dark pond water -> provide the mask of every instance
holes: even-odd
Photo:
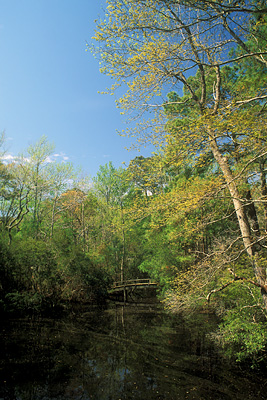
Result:
[[[253,399],[266,399],[267,387],[263,378],[252,371],[250,375],[243,372],[239,369],[231,369],[216,353],[205,337],[205,332],[209,330],[215,322],[207,315],[198,315],[197,319],[185,322],[182,318],[169,316],[154,307],[114,306],[106,310],[96,310],[84,309],[77,313],[73,313],[62,319],[26,319],[2,321],[0,345],[1,352],[0,361],[0,400],[61,400],[65,399],[82,400],[161,400],[196,399],[200,400]]]

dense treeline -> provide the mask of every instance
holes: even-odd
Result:
[[[98,244],[97,231],[101,229],[101,209],[100,200],[93,194],[88,192],[88,181],[79,179],[71,164],[51,162],[50,157],[53,151],[53,146],[47,142],[46,138],[42,137],[39,142],[28,148],[27,153],[17,158],[13,163],[1,164],[1,184],[0,199],[1,221],[1,308],[6,311],[29,310],[36,310],[54,307],[63,301],[99,301],[104,298],[111,276],[109,270],[99,256],[93,253]],[[89,242],[88,235],[89,229],[91,233],[90,257],[88,253]]]
[[[68,301],[99,301],[104,298],[111,281],[148,276],[158,281],[163,301],[170,310],[189,313],[193,310],[212,310],[220,316],[221,322],[213,338],[235,359],[266,360],[267,328],[266,319],[267,308],[266,253],[267,201],[266,166],[267,160],[266,135],[266,73],[267,69],[266,50],[266,3],[253,1],[237,2],[146,0],[108,0],[107,17],[98,26],[96,34],[103,71],[116,79],[117,84],[127,83],[129,90],[119,103],[123,110],[147,114],[148,109],[156,112],[151,119],[146,119],[134,132],[135,136],[142,132],[139,141],[152,140],[157,150],[149,158],[135,157],[126,168],[114,168],[112,163],[101,166],[92,183],[80,178],[71,165],[48,162],[54,148],[43,138],[12,164],[1,165],[1,305],[3,310],[49,307]]]
[[[238,222],[226,187],[216,166],[211,160],[200,167],[189,162],[186,166],[167,167],[164,155],[155,154],[148,158],[139,156],[133,160],[127,168],[115,168],[112,163],[101,166],[92,183],[85,179],[80,180],[70,164],[57,164],[49,162],[47,148],[52,148],[44,136],[32,148],[32,157],[27,154],[10,164],[1,164],[1,245],[0,249],[1,293],[0,303],[2,311],[10,313],[32,313],[42,311],[50,312],[73,302],[101,302],[106,299],[108,289],[113,281],[141,277],[150,277],[159,283],[162,299],[170,310],[190,312],[200,308],[216,312],[223,321],[214,337],[225,345],[230,353],[240,359],[253,356],[263,357],[266,341],[265,311],[258,286],[254,280],[247,257],[238,238]],[[253,193],[261,190],[260,180],[251,180],[249,187]],[[257,205],[260,224],[264,223],[264,206],[261,202]],[[35,175],[35,154],[44,154],[38,165],[38,181]],[[15,176],[19,176],[21,180],[15,182]]]
[[[87,177],[80,178],[79,171],[75,171],[72,165],[65,162],[59,163],[52,161],[53,145],[48,142],[46,137],[41,137],[37,143],[31,146],[11,163],[1,163],[1,182],[0,199],[1,221],[0,302],[1,310],[5,312],[30,312],[53,309],[71,302],[86,302],[99,303],[106,299],[108,289],[113,281],[145,276],[139,268],[149,250],[145,250],[143,233],[145,229],[142,223],[136,223],[131,216],[136,197],[144,201],[144,193],[127,170],[122,168],[116,169],[112,163],[102,166],[92,182]]]

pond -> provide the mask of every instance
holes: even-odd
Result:
[[[213,328],[216,322],[211,316],[199,314],[197,318],[185,321],[182,317],[168,315],[158,306],[144,304],[143,307],[115,305],[106,309],[92,309],[86,306],[60,319],[31,318],[2,321],[0,345],[1,352],[0,361],[0,400],[61,400],[65,399],[80,400],[163,400],[196,399],[200,400],[253,399],[257,400],[266,398],[267,383],[253,371],[249,375],[235,367],[230,367],[216,352],[206,337],[206,333]]]

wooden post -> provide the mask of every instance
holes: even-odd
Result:
[[[124,302],[125,304],[128,300],[127,291],[126,286],[124,286],[123,291]]]

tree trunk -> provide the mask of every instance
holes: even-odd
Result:
[[[263,203],[264,217],[264,229],[266,233],[267,231],[267,191],[266,176],[265,167],[264,169],[265,164],[265,160],[261,161],[260,162],[260,168],[261,186],[261,191]]]
[[[122,254],[121,263],[120,278],[121,282],[123,282],[125,277],[124,271],[125,263],[125,257],[126,249],[125,236],[124,223],[123,208],[121,204],[120,206],[121,210],[122,226],[122,233],[123,245]]]
[[[266,270],[264,267],[260,266],[255,255],[255,245],[252,239],[251,235],[251,231],[248,219],[246,214],[244,205],[240,199],[239,192],[236,184],[235,179],[229,166],[227,158],[222,155],[219,149],[214,135],[209,132],[211,149],[216,160],[217,161],[222,172],[231,196],[234,206],[237,217],[242,239],[244,244],[245,250],[249,257],[251,261],[257,281],[261,287],[261,291],[265,308],[267,309],[267,293]]]
[[[52,240],[54,231],[55,215],[56,206],[57,198],[58,198],[57,195],[56,195],[53,201],[52,213],[51,220],[50,238],[50,240]]]

